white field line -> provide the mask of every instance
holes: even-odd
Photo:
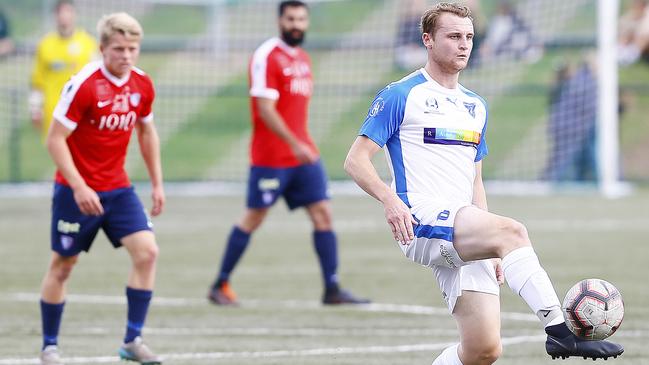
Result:
[[[353,310],[371,312],[394,313],[421,315],[449,315],[448,309],[439,307],[382,303],[372,303],[367,305],[345,306],[345,310]],[[310,301],[288,300],[284,301],[252,300],[245,300],[241,302],[242,308],[274,308],[319,309],[324,308],[319,301]],[[126,305],[125,297],[119,296],[76,294],[68,294],[67,303],[110,305]],[[192,298],[182,298],[154,297],[152,301],[153,306],[170,307],[202,307],[208,305],[206,299]],[[35,293],[7,293],[1,296],[0,301],[11,302],[38,302],[41,294]],[[538,318],[532,314],[512,312],[504,312],[500,314],[502,319],[530,322],[538,322]]]
[[[207,360],[231,358],[266,358],[273,357],[277,358],[288,357],[303,357],[333,355],[344,355],[389,353],[422,352],[437,351],[446,348],[454,343],[449,342],[443,343],[423,344],[388,346],[344,347],[323,348],[295,350],[253,351],[231,352],[176,353],[163,354],[159,355],[165,360]],[[66,363],[71,364],[104,363],[108,363],[119,362],[119,358],[114,356],[99,356],[95,357],[75,357],[65,358]],[[545,340],[545,336],[539,335],[537,336],[521,336],[502,338],[503,345],[508,345],[532,342],[541,342]],[[39,359],[35,358],[6,358],[0,360],[0,365],[39,364]]]
[[[296,350],[253,351],[231,352],[176,353],[162,354],[163,360],[206,360],[230,358],[257,358],[280,357],[302,357],[332,355],[348,355],[386,353],[421,352],[438,351],[454,343],[447,342],[443,343],[387,346],[343,347]],[[97,356],[95,357],[75,357],[65,358],[66,363],[73,364],[104,363],[112,363],[121,361],[115,356]],[[540,342],[545,341],[545,335],[524,335],[503,338],[502,342],[504,346],[527,343]],[[40,364],[39,358],[0,358],[0,365]],[[649,331],[639,330],[617,333],[615,337],[634,338],[646,338]],[[173,331],[171,328],[166,330]]]

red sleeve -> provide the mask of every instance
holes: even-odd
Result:
[[[152,80],[147,76],[143,79],[145,80],[143,94],[143,99],[142,97],[143,103],[142,108],[140,116],[143,122],[149,122],[153,120],[153,112],[152,107],[155,97],[155,89]]]
[[[275,57],[274,58],[272,50],[270,53],[266,54],[262,52],[256,52],[252,59],[250,71],[251,83],[250,95],[254,97],[259,97],[277,100],[279,96],[281,69]]]
[[[88,85],[88,82],[77,82],[73,79],[66,83],[63,89],[59,100],[53,114],[54,118],[60,122],[69,129],[74,130],[83,119],[92,104],[93,97],[91,89]]]

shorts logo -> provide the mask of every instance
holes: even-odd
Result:
[[[450,215],[450,211],[449,210],[445,210],[441,212],[440,212],[437,217],[437,220],[446,220],[448,219]]]
[[[380,97],[376,99],[376,100],[370,108],[368,115],[370,117],[374,117],[380,113],[384,108],[385,104],[384,100]]]
[[[457,266],[453,261],[453,259],[450,253],[443,244],[440,244],[440,255],[444,258],[446,262],[449,266],[451,268],[457,268]]]
[[[151,229],[152,229],[154,225],[153,224],[150,218],[148,211],[144,207],[143,211],[147,221],[147,227]]]
[[[74,238],[70,236],[65,235],[61,235],[61,246],[62,246],[64,250],[68,250],[73,246],[74,242]]]
[[[80,224],[78,223],[70,223],[60,219],[57,223],[57,228],[58,232],[66,234],[71,233],[79,233],[80,229]]]
[[[259,180],[258,185],[258,189],[262,191],[275,190],[277,190],[280,186],[280,180],[277,178],[273,178],[265,179],[267,178],[263,178]]]
[[[268,204],[272,203],[273,199],[273,195],[272,192],[268,191],[264,191],[262,195],[262,199],[264,203],[264,204]]]

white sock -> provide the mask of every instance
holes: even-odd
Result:
[[[532,247],[522,247],[511,252],[502,259],[502,264],[505,277],[511,289],[525,300],[528,305],[539,318],[542,322],[544,326],[561,323],[563,317],[560,308],[560,303],[552,284],[546,272],[541,266],[537,256]]]
[[[434,361],[431,365],[463,365],[459,357],[458,352],[459,343],[445,349]]]

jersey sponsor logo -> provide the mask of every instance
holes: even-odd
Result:
[[[307,97],[312,94],[312,80],[309,78],[292,78],[290,84],[290,90],[291,94],[302,95]]]
[[[120,130],[128,131],[134,127],[137,116],[134,111],[130,111],[125,114],[120,114],[112,113],[109,115],[102,115],[100,121],[99,130],[107,129],[111,131]]]
[[[446,100],[452,104],[457,107],[458,106],[457,103],[458,99],[455,97],[446,97]]]
[[[66,234],[71,233],[79,233],[80,229],[80,223],[73,223],[67,222],[61,219],[59,219],[57,223],[57,228],[58,232]]]
[[[466,108],[468,113],[474,118],[475,118],[475,113],[476,103],[473,103],[463,102],[464,107]]]
[[[368,115],[370,117],[374,117],[376,116],[384,109],[385,105],[385,101],[380,97],[375,100],[375,101],[370,108]]]
[[[101,109],[108,105],[112,103],[112,100],[108,100],[104,101],[98,101],[97,103],[97,107]]]
[[[444,128],[424,128],[423,142],[426,144],[435,144],[458,145],[475,146],[480,143],[481,134],[477,132],[469,130]]]

